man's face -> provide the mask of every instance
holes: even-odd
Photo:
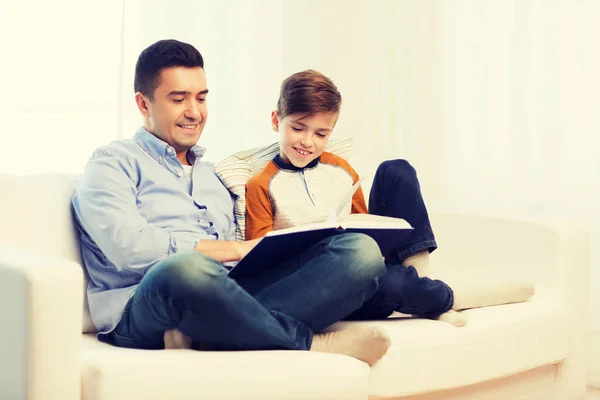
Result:
[[[300,168],[304,167],[312,161],[319,157],[323,152],[338,118],[338,113],[319,113],[311,115],[303,114],[290,114],[280,120],[276,111],[272,112],[272,124],[275,131],[280,133],[280,156],[283,161]]]
[[[145,126],[147,130],[174,148],[178,156],[185,155],[188,149],[194,146],[200,138],[208,115],[206,102],[207,90],[205,74],[203,69],[199,67],[188,68],[184,67],[172,67],[161,70],[159,84],[154,93],[154,97],[152,101],[140,93],[135,94],[141,112],[146,118]]]

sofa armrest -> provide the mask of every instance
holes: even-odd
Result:
[[[555,217],[541,217],[522,216],[494,217],[443,212],[432,212],[431,219],[439,248],[431,255],[432,275],[449,282],[491,282],[499,280],[523,279],[532,281],[536,286],[536,294],[533,300],[540,296],[563,306],[569,323],[570,345],[570,355],[562,364],[556,379],[562,384],[556,398],[567,398],[565,393],[585,392],[585,338],[588,327],[589,309],[589,277],[590,259],[589,230],[583,224]]]
[[[82,268],[75,262],[0,245],[0,320],[2,324],[0,331],[0,398],[38,400],[69,400],[80,399],[80,352],[83,298],[81,288],[83,284]]]

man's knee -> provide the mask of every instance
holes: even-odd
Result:
[[[341,256],[345,259],[339,264],[347,266],[348,278],[363,281],[381,277],[385,272],[386,268],[379,247],[374,239],[364,234],[356,233],[348,233],[335,237],[333,244],[341,250]]]
[[[226,277],[226,273],[222,265],[215,260],[205,255],[195,252],[174,254],[150,269],[145,278],[151,280],[151,290],[169,294],[173,296],[186,296],[190,294],[211,296],[218,292],[221,285]]]

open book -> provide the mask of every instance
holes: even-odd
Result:
[[[315,223],[273,231],[269,232],[229,273],[229,277],[236,278],[258,275],[262,271],[276,266],[285,261],[289,260],[318,242],[330,236],[342,233],[352,232],[365,234],[373,238],[379,245],[382,255],[386,255],[404,240],[411,233],[413,228],[403,219],[367,214],[351,214],[339,220],[341,213],[360,185],[360,179],[343,197],[335,211],[323,222]]]

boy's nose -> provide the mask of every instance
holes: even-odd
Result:
[[[310,134],[306,134],[301,140],[301,145],[308,148],[312,145],[312,135]]]

